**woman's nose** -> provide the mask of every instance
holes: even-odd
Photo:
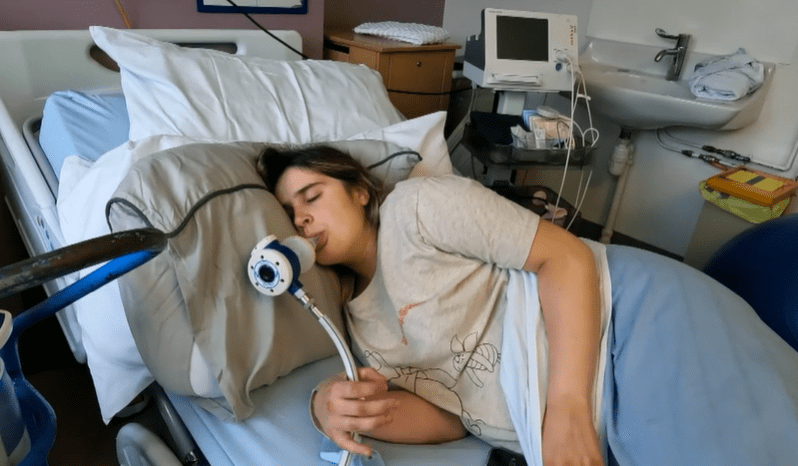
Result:
[[[294,218],[294,222],[296,227],[301,230],[302,229],[309,225],[311,220],[309,215],[301,212],[296,212]]]

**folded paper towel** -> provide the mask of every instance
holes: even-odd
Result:
[[[439,27],[421,24],[386,21],[387,22],[365,23],[354,28],[354,33],[366,34],[378,36],[411,43],[419,45],[443,42],[450,37],[450,33],[446,30]]]
[[[729,55],[712,57],[697,64],[693,73],[685,79],[689,81],[692,93],[700,98],[731,101],[739,99],[753,92],[760,87],[764,79],[764,65],[747,54],[741,47],[736,53]]]

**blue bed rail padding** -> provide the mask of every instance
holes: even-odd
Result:
[[[44,107],[39,142],[51,165],[56,177],[60,179],[60,172],[66,156],[75,155],[94,162],[105,153],[127,141],[130,124],[123,94],[96,94],[74,91],[58,91],[48,96]]]
[[[47,465],[47,456],[55,440],[56,418],[53,409],[47,402],[23,376],[18,349],[19,335],[30,326],[54,314],[66,306],[152,259],[164,249],[167,240],[165,234],[153,228],[117,233],[69,246],[23,262],[0,268],[0,297],[35,286],[51,279],[103,262],[108,262],[83,278],[15,317],[10,337],[0,350],[5,369],[21,409],[21,415],[31,440],[31,449],[19,465]]]

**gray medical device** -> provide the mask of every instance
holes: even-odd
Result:
[[[577,16],[489,8],[482,10],[480,34],[466,39],[463,74],[478,86],[499,90],[529,92],[555,92],[572,90],[572,76],[568,65],[577,65],[578,45]]]

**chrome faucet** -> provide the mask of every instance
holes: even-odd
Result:
[[[658,52],[654,58],[655,62],[660,62],[666,56],[672,56],[673,60],[671,65],[668,70],[665,78],[670,81],[675,81],[679,79],[684,61],[689,41],[691,36],[687,34],[671,35],[658,27],[655,31],[659,36],[663,38],[677,41],[674,49],[665,49]]]

